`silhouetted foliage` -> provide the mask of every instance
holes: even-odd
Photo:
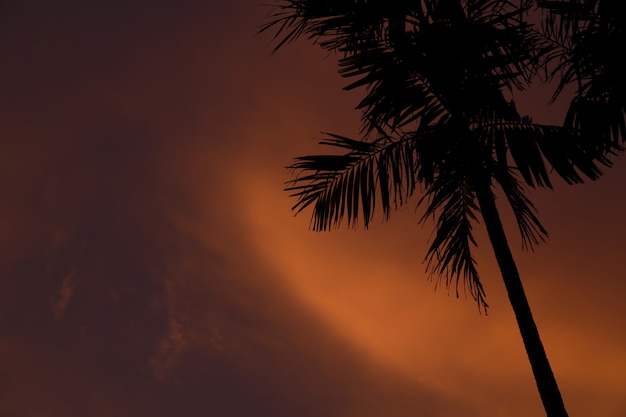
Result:
[[[551,69],[550,76],[558,80],[555,98],[568,87],[573,86],[575,90],[574,96],[570,103],[564,126],[576,129],[587,135],[594,137],[594,143],[608,153],[621,150],[626,131],[625,115],[626,79],[626,64],[622,56],[626,46],[626,35],[624,31],[626,17],[620,8],[620,2],[601,0],[565,0],[559,1],[540,2],[546,10],[543,28],[550,63],[556,63]]]
[[[493,190],[497,185],[515,214],[523,247],[530,250],[547,236],[524,187],[552,187],[551,174],[555,174],[569,184],[582,183],[585,177],[595,181],[601,174],[599,165],[611,166],[608,157],[621,149],[624,137],[623,65],[616,53],[623,45],[623,17],[615,17],[614,3],[606,1],[545,1],[537,3],[532,1],[444,0],[409,1],[336,0],[285,0],[278,2],[262,31],[275,30],[276,49],[302,36],[338,56],[339,74],[349,80],[346,90],[364,87],[364,96],[357,107],[362,113],[362,138],[358,140],[330,133],[320,143],[336,153],[298,157],[290,167],[298,173],[286,188],[296,200],[294,207],[297,213],[311,206],[313,231],[329,230],[345,221],[354,226],[360,218],[366,228],[379,207],[384,218],[419,192],[418,205],[425,206],[421,221],[433,218],[436,230],[425,259],[428,270],[449,286],[468,291],[482,309],[487,310],[484,290],[471,249],[477,245],[472,231],[479,217],[483,219],[513,307],[546,411],[552,417],[567,415],[535,325],[500,220]],[[512,91],[523,89],[539,77],[558,81],[554,99],[574,83],[577,89],[562,127],[533,123],[530,117],[520,115],[512,101],[507,99]],[[542,26],[530,24],[529,13],[541,13],[544,18]]]

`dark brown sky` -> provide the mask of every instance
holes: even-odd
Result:
[[[0,350],[0,416],[12,417],[326,416],[330,417],[509,416],[543,415],[518,333],[488,246],[482,244],[477,254],[491,307],[489,316],[480,316],[474,303],[433,291],[421,265],[431,225],[417,226],[412,204],[384,224],[375,223],[369,232],[345,230],[327,234],[309,233],[307,216],[293,218],[282,184],[290,175],[283,168],[293,156],[316,150],[314,138],[323,130],[352,135],[358,131],[357,96],[344,93],[332,60],[302,41],[270,57],[269,36],[254,36],[266,10],[256,1],[192,2],[121,0],[103,2],[6,0],[0,3]],[[624,266],[626,160],[617,160],[616,166],[598,183],[532,193],[552,239],[532,254],[516,252],[527,291],[571,416],[620,417],[626,415],[626,316]],[[517,99],[536,119],[559,121],[559,109],[546,109],[535,96]]]

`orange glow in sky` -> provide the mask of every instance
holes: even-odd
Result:
[[[291,158],[319,150],[315,143],[322,130],[353,136],[358,133],[357,94],[343,92],[334,59],[301,41],[271,56],[270,37],[255,35],[266,10],[254,2],[234,1],[219,5],[135,1],[64,5],[40,1],[8,2],[0,11],[0,230],[0,415],[64,417],[326,416],[330,417],[489,416],[519,417],[543,413],[523,346],[489,246],[481,234],[476,255],[490,305],[489,316],[481,315],[472,299],[458,298],[428,279],[422,263],[433,224],[418,225],[413,201],[385,222],[375,222],[368,231],[343,228],[326,234],[308,231],[308,212],[295,217],[290,209],[294,201],[282,190]],[[622,156],[600,181],[573,187],[558,184],[553,191],[534,191],[531,195],[552,238],[531,254],[518,249],[515,225],[504,215],[527,293],[570,416],[623,417],[626,413],[626,312],[623,255],[625,250],[626,162]],[[530,110],[543,92],[515,99]]]

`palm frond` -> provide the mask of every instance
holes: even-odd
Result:
[[[436,219],[436,230],[425,259],[427,270],[435,278],[438,285],[442,280],[447,289],[454,287],[457,298],[462,290],[469,293],[485,313],[488,307],[485,296],[485,292],[478,273],[475,260],[472,254],[472,247],[478,246],[473,235],[472,223],[477,221],[475,214],[479,209],[475,201],[475,196],[468,178],[456,167],[449,170],[441,170],[418,204],[428,203],[420,222],[432,217]]]
[[[371,142],[359,141],[335,134],[326,134],[327,138],[321,141],[320,144],[344,150],[345,154],[300,156],[289,168],[298,171],[298,176],[287,183],[286,190],[291,192],[290,196],[298,198],[292,209],[297,213],[312,205],[313,209],[311,224],[311,228],[316,231],[328,230],[339,225],[345,218],[349,225],[354,225],[360,217],[367,228],[374,214],[377,200],[382,207],[384,218],[388,218],[392,209],[404,204],[415,191],[419,160],[412,140],[408,138],[393,140],[388,136],[382,136]]]
[[[421,125],[428,125],[446,112],[440,97],[431,87],[427,80],[418,72],[404,62],[398,59],[397,55],[379,46],[342,59],[339,63],[340,67],[339,73],[346,78],[358,78],[344,88],[350,90],[367,86],[368,92],[356,107],[363,111],[364,129],[369,132],[378,125],[388,125],[394,128],[400,128],[418,119]]]
[[[582,137],[589,138],[588,142],[606,155],[614,155],[624,150],[622,145],[626,140],[626,101],[620,101],[606,95],[601,97],[575,97],[571,102],[565,117],[564,126],[568,127],[580,133]]]
[[[455,145],[458,141],[453,126],[437,125],[422,130],[417,134],[412,134],[396,139],[382,133],[378,139],[373,141],[359,141],[335,134],[327,134],[321,144],[343,151],[343,154],[317,155],[298,157],[290,167],[298,172],[298,176],[287,183],[287,190],[298,200],[292,208],[297,214],[308,207],[312,206],[311,228],[316,231],[328,230],[339,225],[345,220],[352,226],[360,219],[367,228],[373,216],[375,207],[380,204],[385,219],[389,217],[391,210],[405,203],[413,194],[418,184],[424,185],[427,190],[417,205],[429,201],[421,222],[432,216],[436,218],[436,233],[425,259],[427,270],[448,288],[454,287],[457,295],[464,291],[468,291],[484,311],[488,307],[470,247],[476,245],[472,232],[472,222],[476,221],[476,206],[470,184],[457,161],[468,156]]]
[[[552,188],[548,169],[552,168],[565,181],[569,184],[575,184],[584,182],[583,175],[592,180],[597,179],[602,173],[597,164],[610,166],[611,162],[597,147],[593,138],[581,134],[580,131],[556,126],[516,122],[493,123],[479,128],[495,143],[501,142],[506,144],[515,165],[527,184],[532,187],[536,186]],[[506,161],[499,161],[506,164]]]
[[[504,194],[508,201],[516,220],[522,242],[522,248],[525,250],[533,250],[536,245],[545,241],[549,236],[547,231],[538,219],[535,206],[527,196],[526,191],[519,180],[515,168],[507,168],[500,170],[494,171],[494,178],[502,189]]]
[[[410,3],[405,7],[397,2],[374,2],[362,0],[282,0],[277,2],[268,16],[269,22],[261,27],[259,32],[274,30],[274,39],[277,43],[274,50],[278,50],[285,44],[293,41],[305,35],[325,49],[331,51],[337,51],[347,54],[370,47],[383,40],[387,35],[386,27],[390,17],[401,16],[409,13]]]

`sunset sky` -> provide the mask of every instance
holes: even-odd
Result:
[[[476,255],[490,306],[489,315],[481,315],[472,299],[459,298],[430,282],[422,264],[433,224],[418,225],[414,200],[385,222],[375,220],[368,231],[347,229],[324,233],[309,232],[309,212],[294,218],[283,184],[291,175],[284,167],[296,156],[317,151],[321,130],[354,136],[359,132],[358,93],[344,93],[334,59],[304,40],[272,54],[271,34],[256,35],[272,0],[191,1],[139,0],[80,1],[2,0],[0,12],[0,416],[5,417],[410,417],[521,417],[545,415],[491,249],[482,233]],[[570,417],[622,417],[626,415],[626,192],[626,154],[598,182],[569,187],[556,180],[555,189],[530,193],[552,238],[533,253],[523,253],[511,215],[504,214],[521,275]],[[544,105],[552,90],[546,86],[516,99],[519,107],[539,121],[559,123],[563,108]]]

